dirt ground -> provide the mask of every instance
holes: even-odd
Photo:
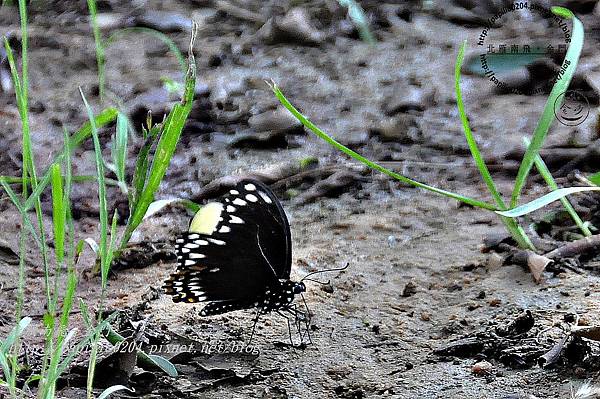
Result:
[[[290,220],[294,247],[292,277],[297,280],[310,271],[351,265],[347,270],[330,274],[331,285],[308,283],[307,302],[312,313],[311,344],[304,348],[290,347],[286,320],[274,314],[259,321],[253,343],[260,354],[181,354],[172,359],[181,375],[173,379],[155,371],[153,379],[136,368],[134,385],[143,398],[510,398],[568,398],[571,386],[596,377],[598,369],[581,360],[542,369],[535,361],[518,365],[491,351],[441,354],[440,349],[459,339],[497,328],[528,309],[536,322],[527,339],[537,357],[547,351],[559,337],[558,324],[572,313],[592,325],[599,323],[599,277],[592,272],[546,272],[538,285],[521,265],[503,264],[501,255],[480,251],[484,237],[503,233],[501,221],[489,212],[465,207],[366,170],[337,153],[283,113],[265,81],[274,80],[292,102],[318,126],[357,151],[419,181],[490,201],[469,153],[460,126],[454,92],[454,64],[460,43],[468,41],[467,60],[476,59],[482,22],[499,11],[502,2],[361,1],[378,42],[373,46],[361,41],[345,9],[333,0],[291,1],[222,0],[98,2],[103,35],[134,25],[161,29],[186,52],[191,17],[200,25],[195,49],[199,76],[195,106],[157,199],[178,197],[202,201],[204,187],[218,177],[261,173],[270,178]],[[96,110],[119,102],[138,128],[150,109],[158,120],[176,99],[164,89],[161,78],[182,79],[176,57],[156,38],[138,33],[124,36],[106,48],[108,97],[103,104],[99,102],[94,47],[85,2],[38,1],[32,7],[30,18],[31,126],[38,166],[45,167],[62,145],[62,125],[73,131],[87,119],[78,92],[80,86]],[[126,310],[134,321],[149,317],[154,334],[178,334],[203,344],[242,344],[251,329],[253,312],[243,311],[204,319],[197,314],[202,305],[176,304],[158,289],[176,264],[165,260],[117,271],[109,283],[109,309]],[[484,77],[466,73],[461,82],[471,124],[490,167],[506,196],[523,152],[521,137],[532,133],[547,96],[502,94]],[[582,124],[571,128],[555,121],[542,155],[559,178],[574,170],[597,171],[600,162],[586,150],[597,140],[600,64],[597,1],[557,2],[574,10],[586,26],[586,41],[573,86],[585,92],[593,112]],[[14,323],[12,311],[16,291],[19,215],[3,195],[0,199],[0,218],[4,221],[0,239],[0,300],[4,334]],[[508,13],[488,40],[524,43],[564,40],[559,26],[536,14]],[[0,94],[0,175],[20,175],[20,123],[13,93],[5,87]],[[190,215],[174,207],[143,223],[132,241],[172,244],[176,235],[186,229]],[[81,238],[98,236],[97,194],[92,183],[75,186],[73,196],[78,234]],[[34,347],[44,311],[41,296],[43,280],[39,255],[33,248],[28,255],[27,312],[36,320],[29,340]],[[99,281],[88,274],[94,256],[87,252],[80,262],[78,296],[94,306],[99,294]],[[511,84],[529,87],[548,82],[543,66],[518,69],[506,78]],[[13,7],[1,7],[0,32],[19,44],[18,15]],[[75,175],[95,174],[92,144],[88,142],[74,154]],[[306,175],[290,172],[306,157],[316,157],[319,163]],[[68,398],[82,398],[84,387],[72,381],[58,395]],[[547,190],[534,175],[524,193],[531,199]],[[486,359],[493,367],[484,374],[473,373],[472,365]],[[111,195],[111,207],[124,206],[126,199],[115,190]],[[101,133],[108,159],[112,126]],[[596,343],[585,341],[593,356],[599,353]],[[134,149],[142,145],[140,137],[132,139]],[[557,205],[535,214],[540,218]]]

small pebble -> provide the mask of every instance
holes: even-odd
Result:
[[[404,288],[402,294],[403,297],[409,297],[414,295],[417,291],[417,286],[411,281],[407,283]]]
[[[486,361],[481,361],[474,364],[471,369],[472,373],[478,376],[482,376],[489,375],[493,369],[493,365],[490,363]]]
[[[489,302],[489,306],[494,307],[498,307],[503,302],[500,299],[496,298],[495,298],[490,301]]]

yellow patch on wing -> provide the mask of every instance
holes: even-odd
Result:
[[[223,210],[223,204],[214,202],[216,203],[209,203],[202,207],[195,215],[190,225],[189,230],[190,233],[194,233],[210,235],[214,232],[221,219],[221,214]]]

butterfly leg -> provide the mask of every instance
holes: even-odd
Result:
[[[312,339],[310,332],[311,320],[311,312],[309,308],[305,299],[304,295],[301,294],[301,296],[304,306],[306,310],[306,316],[305,320],[306,324],[306,331],[308,339],[310,344],[313,344]]]
[[[289,317],[283,313],[279,310],[277,310],[277,314],[278,314],[286,319],[288,328],[289,337],[291,346],[294,346],[292,336],[291,326]]]
[[[250,346],[252,342],[253,338],[259,318],[262,312],[262,308],[258,308],[255,316],[253,320],[254,321],[250,337],[248,342],[248,346]]]
[[[309,335],[309,342],[312,343],[312,341],[310,338],[310,332],[308,331],[309,325],[309,320],[304,312],[298,310],[296,304],[293,304],[283,309],[294,317],[294,323],[297,331],[300,338],[300,346],[304,346],[304,335],[302,332],[302,322],[305,322],[308,335]]]

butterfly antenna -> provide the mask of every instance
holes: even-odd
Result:
[[[305,280],[307,280],[326,285],[330,282],[325,283],[312,279],[308,279],[308,277],[312,275],[321,273],[337,271],[341,271],[345,270],[349,267],[349,263],[347,263],[344,267],[338,268],[325,269],[312,272],[304,276],[300,281],[301,282]]]
[[[330,285],[331,281],[332,280],[322,281],[321,281],[309,278],[303,278],[301,281],[307,280],[305,281],[310,281],[323,285]]]

